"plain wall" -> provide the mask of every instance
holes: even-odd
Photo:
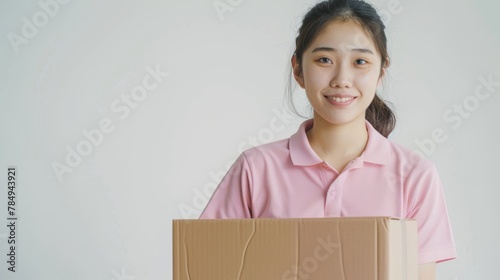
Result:
[[[197,218],[219,180],[241,151],[254,145],[289,137],[303,120],[286,112],[283,100],[296,31],[305,12],[315,1],[264,0],[146,1],[41,1],[1,1],[0,6],[0,123],[0,216],[4,225],[0,227],[0,259],[8,260],[10,231],[7,226],[7,167],[17,166],[16,209],[16,273],[8,272],[6,260],[0,266],[0,279],[152,279],[171,279],[171,219]],[[378,0],[373,2],[384,16],[392,64],[381,95],[393,103],[398,119],[392,140],[418,151],[436,164],[443,183],[458,252],[458,259],[438,265],[438,280],[497,279],[499,274],[500,230],[499,216],[500,179],[495,161],[500,154],[500,109],[500,23],[497,13],[500,3],[492,1],[442,1]],[[215,7],[223,5],[229,9],[218,13]],[[303,92],[297,89],[296,96],[303,101]]]

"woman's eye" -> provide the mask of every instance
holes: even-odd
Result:
[[[324,57],[322,58],[321,59],[320,57],[319,62],[324,63],[331,63],[331,60],[329,58]]]
[[[356,64],[361,65],[365,64],[368,62],[366,60],[362,59],[357,59],[356,62]]]

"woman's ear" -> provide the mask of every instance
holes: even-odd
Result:
[[[386,68],[381,68],[381,70],[379,78],[377,82],[377,88],[379,88],[382,83],[384,76],[385,78],[386,72]]]
[[[382,63],[380,75],[377,84],[377,89],[381,85],[384,77],[385,77],[387,69],[388,66],[389,68],[390,62],[390,57],[389,59],[388,55]]]
[[[304,81],[302,73],[301,65],[297,62],[297,58],[295,54],[294,54],[291,59],[292,66],[294,77],[297,82],[300,86],[300,87],[304,89]]]

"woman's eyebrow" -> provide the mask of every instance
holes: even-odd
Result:
[[[323,51],[332,52],[337,52],[337,49],[329,47],[318,47],[314,49],[313,49],[312,53]],[[368,53],[373,54],[375,53],[371,50],[366,48],[352,48],[351,51],[363,53]]]

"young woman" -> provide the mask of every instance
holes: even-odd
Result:
[[[292,58],[293,74],[296,81],[305,91],[313,110],[313,118],[304,122],[290,138],[249,149],[241,154],[221,182],[200,218],[275,218],[372,216],[389,216],[416,219],[418,224],[419,246],[420,279],[434,279],[435,263],[456,258],[456,252],[441,183],[436,169],[432,163],[409,150],[387,139],[395,124],[395,118],[392,112],[376,94],[389,65],[384,24],[372,6],[362,1],[352,0],[332,0],[319,3],[305,15],[296,40],[296,49]]]

